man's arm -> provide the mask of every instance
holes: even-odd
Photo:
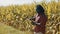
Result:
[[[38,17],[40,16],[36,17],[35,21],[33,21],[34,24],[39,25],[41,24],[39,23],[38,22],[38,21],[40,17]]]
[[[33,21],[34,24],[39,25],[41,24],[39,23],[38,23],[35,21]]]

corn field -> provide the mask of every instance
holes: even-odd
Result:
[[[2,5],[0,8],[0,23],[3,23],[9,26],[11,26],[21,31],[33,31],[34,26],[32,25],[30,20],[27,20],[27,18],[30,18],[36,14],[36,9],[35,11],[36,5],[34,4],[27,5],[25,4],[23,5],[14,5],[3,7]],[[41,3],[39,4],[43,6],[45,10],[45,14],[48,16],[48,20],[46,24],[46,34],[60,34],[60,2],[56,3],[58,2],[53,2],[49,3],[45,4],[47,3]]]

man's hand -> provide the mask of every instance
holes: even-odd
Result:
[[[36,25],[40,25],[40,23],[38,23],[35,21],[31,22]]]
[[[35,17],[30,18],[31,22],[32,20],[35,21]]]

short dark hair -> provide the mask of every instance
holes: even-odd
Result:
[[[37,13],[44,13],[44,9],[41,5],[37,5],[36,8]]]

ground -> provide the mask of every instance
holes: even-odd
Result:
[[[10,26],[8,26],[4,24],[0,23],[0,34],[33,34],[31,32],[25,31],[20,31]]]

